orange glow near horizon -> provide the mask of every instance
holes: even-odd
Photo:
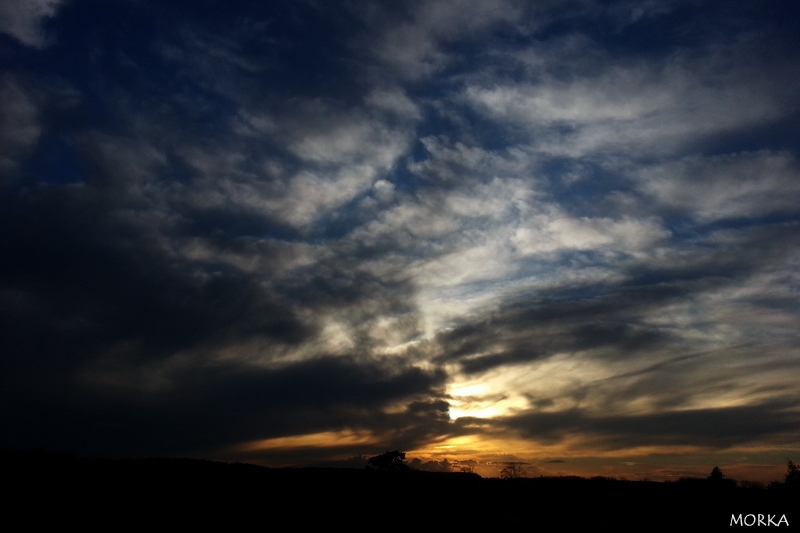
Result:
[[[332,431],[252,441],[237,445],[232,450],[236,452],[252,452],[274,450],[304,448],[330,448],[338,446],[363,445],[374,445],[379,442],[371,432],[359,432],[347,430],[336,432]]]
[[[599,476],[660,481],[676,480],[681,477],[705,477],[714,466],[720,466],[728,478],[766,483],[782,479],[785,472],[785,456],[792,456],[793,449],[753,447],[728,450],[721,455],[719,451],[689,446],[672,447],[656,446],[614,450],[593,450],[585,440],[576,438],[557,444],[536,443],[518,438],[498,436],[465,436],[453,437],[411,450],[406,450],[406,460],[418,459],[424,462],[447,460],[456,471],[463,466],[469,466],[482,477],[499,477],[501,469],[509,462],[520,463],[530,477],[547,476]],[[266,458],[256,461],[265,466],[279,466],[285,462],[274,463],[268,459],[269,453],[303,449],[318,449],[324,456],[326,448],[332,453],[326,457],[332,460],[349,459],[334,452],[337,448],[359,446],[372,450],[383,446],[383,442],[370,432],[341,431],[318,433],[252,441],[240,444],[228,449],[226,460],[234,460],[240,454],[267,453]]]
[[[600,476],[659,481],[675,480],[681,477],[705,477],[714,466],[720,466],[729,478],[766,483],[781,479],[785,470],[785,457],[793,457],[797,451],[790,446],[743,446],[722,451],[698,446],[642,446],[626,448],[604,449],[593,438],[583,435],[573,435],[556,442],[542,442],[510,434],[497,432],[457,436],[434,440],[425,445],[405,451],[407,461],[418,459],[424,462],[447,460],[456,471],[463,466],[468,466],[483,477],[498,477],[503,467],[510,462],[520,463],[530,476]],[[319,456],[332,461],[346,460],[359,453],[341,451],[363,448],[365,456],[387,446],[386,441],[370,431],[343,430],[322,432],[250,441],[233,446],[226,451],[227,461],[246,453],[251,461],[254,454],[263,454],[257,462],[266,466],[286,465],[286,460],[274,462],[269,459],[271,451],[281,455],[292,450],[319,450]]]

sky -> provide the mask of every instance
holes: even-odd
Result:
[[[281,466],[358,464],[363,457],[398,449],[428,465],[469,466],[493,476],[508,462],[523,464],[529,475],[599,475],[658,480],[705,474],[718,465],[728,477],[756,480],[782,479],[787,459],[800,460],[800,41],[798,9],[794,1],[404,0],[392,1],[0,0],[0,448],[49,450],[104,457],[195,457]]]

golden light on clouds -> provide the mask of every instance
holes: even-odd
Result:
[[[267,439],[252,441],[234,446],[232,451],[241,452],[255,452],[273,450],[305,448],[327,448],[356,445],[374,446],[378,442],[375,436],[370,432],[345,430],[346,431],[332,431]]]
[[[613,368],[572,354],[559,354],[545,361],[506,366],[473,378],[459,377],[448,386],[447,392],[450,397],[450,416],[453,420],[463,417],[490,418],[509,415],[530,408],[532,401],[542,400],[541,405],[536,408],[551,411],[576,407],[575,390],[584,388],[586,397],[592,393],[590,386],[614,373]]]

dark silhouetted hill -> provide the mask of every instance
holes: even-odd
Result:
[[[78,524],[84,529],[114,529],[134,527],[222,527],[232,530],[310,525],[343,525],[366,529],[418,526],[521,527],[528,531],[580,530],[610,525],[613,531],[673,531],[680,527],[699,527],[703,530],[729,528],[732,514],[785,514],[792,527],[800,526],[800,515],[796,512],[799,493],[785,482],[765,488],[754,485],[739,487],[734,483],[713,483],[706,479],[688,479],[675,482],[628,481],[605,478],[558,477],[554,478],[485,479],[475,474],[400,470],[301,468],[267,468],[248,464],[186,459],[86,459],[43,453],[2,452],[0,462],[6,496],[3,501],[6,519],[23,519],[27,527]]]

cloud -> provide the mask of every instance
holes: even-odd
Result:
[[[524,255],[571,250],[620,250],[633,253],[648,250],[670,234],[657,219],[637,220],[626,218],[617,221],[606,218],[587,218],[575,219],[551,209],[549,213],[537,215],[529,222],[517,230],[512,241],[519,251]]]
[[[422,114],[419,106],[410,99],[401,89],[396,87],[392,88],[381,88],[373,90],[365,99],[365,103],[371,107],[391,114],[406,120],[417,120],[422,118]]]
[[[761,151],[705,157],[692,156],[662,165],[641,168],[638,186],[643,193],[653,196],[657,202],[669,208],[682,211],[705,222],[726,218],[749,218],[794,212],[800,190],[800,184],[797,160],[790,154]]]
[[[85,452],[102,454],[153,453],[185,454],[203,450],[207,452],[247,441],[308,432],[358,428],[370,431],[395,431],[401,444],[408,447],[441,424],[434,416],[414,410],[404,414],[381,414],[383,409],[397,402],[434,394],[443,376],[414,369],[394,368],[386,364],[366,363],[338,357],[313,360],[274,370],[223,364],[199,366],[193,363],[170,368],[162,378],[170,384],[159,389],[141,389],[131,385],[119,387],[117,383],[98,381],[95,373],[81,379],[82,393],[70,393],[60,386],[50,391],[51,398],[39,396],[45,391],[37,387],[52,384],[44,376],[29,380],[27,391],[14,385],[5,391],[18,399],[4,406],[18,405],[15,413],[3,408],[4,419],[29,419],[29,430],[24,431],[21,424],[6,435],[5,440],[18,447],[31,446],[45,438],[64,449],[77,448]],[[72,413],[69,420],[42,418],[39,410],[52,411],[52,396],[65,397],[60,409]],[[127,368],[123,373],[129,377],[135,368]]]
[[[798,268],[796,116],[794,26],[750,4],[592,2],[431,1],[353,5],[233,3],[220,10],[154,10],[149,0],[125,4],[126,14],[154,31],[126,33],[82,32],[88,17],[107,22],[120,8],[100,3],[65,13],[57,3],[0,4],[25,23],[15,36],[32,46],[22,47],[6,39],[7,72],[0,80],[0,171],[0,335],[9,342],[0,359],[4,446],[45,446],[53,442],[99,454],[202,454],[293,464],[401,449],[438,461],[471,460],[470,454],[526,462],[546,450],[549,458],[649,452],[794,443]],[[51,46],[37,27],[52,16],[61,33]]]
[[[0,147],[0,177],[5,181],[16,175],[19,171],[20,159],[29,153],[40,137],[42,128],[39,118],[39,110],[37,105],[24,89],[9,76],[5,76],[0,79]]]
[[[788,443],[794,438],[797,421],[796,403],[784,401],[728,408],[687,410],[628,416],[587,416],[579,411],[569,411],[554,413],[526,413],[496,422],[519,431],[529,438],[543,441],[562,440],[576,433],[591,442],[592,446],[609,450],[654,446],[699,446],[713,448],[724,448],[751,443],[767,437],[776,437]]]
[[[187,146],[181,149],[182,158],[198,176],[188,196],[190,202],[199,209],[238,209],[288,225],[302,231],[320,219],[366,193],[393,167],[409,146],[408,131],[403,127],[394,128],[384,124],[361,109],[346,109],[337,104],[314,100],[293,99],[276,115],[240,113],[232,129],[254,148],[243,150],[238,142],[221,147]]]
[[[598,43],[587,38],[569,36],[556,44],[542,44],[520,54],[507,53],[493,60],[518,66],[526,73],[522,80],[502,74],[490,75],[498,67],[488,66],[486,74],[473,74],[462,95],[464,102],[491,119],[526,132],[537,151],[555,156],[581,157],[612,153],[635,153],[639,155],[665,155],[696,149],[698,143],[706,143],[724,133],[739,131],[779,120],[788,112],[796,113],[796,106],[785,90],[785,83],[796,74],[792,69],[764,69],[755,58],[753,49],[769,47],[769,36],[757,35],[729,45],[716,45],[700,52],[674,51],[671,55],[650,57],[645,60],[610,56]],[[562,72],[564,63],[572,65],[568,76]]]
[[[506,0],[496,0],[481,2],[468,2],[465,6],[444,0],[427,0],[420,3],[411,3],[390,11],[384,6],[366,10],[364,17],[369,25],[377,30],[378,42],[370,47],[373,55],[395,75],[402,79],[413,80],[428,77],[448,65],[453,60],[445,47],[455,41],[486,32],[495,26],[512,25],[518,21],[524,11],[523,3]]]
[[[0,9],[0,32],[11,35],[25,45],[40,48],[48,45],[48,40],[42,27],[43,21],[54,16],[63,0],[1,0]]]
[[[638,345],[651,351],[659,345],[675,349],[682,333],[688,342],[693,327],[698,334],[707,328],[704,324],[729,323],[737,313],[745,311],[737,303],[742,295],[751,293],[743,288],[753,283],[753,292],[779,290],[784,270],[794,264],[792,226],[711,235],[709,241],[701,240],[693,248],[684,242],[679,249],[666,247],[627,262],[614,261],[619,277],[591,279],[580,285],[570,278],[546,288],[536,287],[530,294],[518,293],[499,308],[494,308],[486,319],[473,322],[467,319],[462,325],[443,333],[441,342],[452,356],[469,357],[463,364],[474,371],[496,365],[536,359],[549,354],[587,349],[600,350],[609,343],[616,348],[610,352],[633,358]],[[726,318],[718,321],[710,317],[719,312],[726,312]],[[744,337],[752,336],[760,326],[755,326],[752,332],[749,327]],[[720,243],[710,250],[706,248],[711,242]],[[561,267],[578,270],[582,265]],[[765,233],[771,236],[769,241],[762,240]],[[678,311],[685,302],[686,308]],[[689,315],[672,315],[685,312]]]

